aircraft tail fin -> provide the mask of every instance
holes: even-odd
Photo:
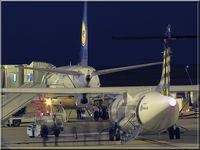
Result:
[[[81,44],[80,59],[80,65],[83,66],[88,66],[88,34],[87,19],[87,4],[85,1],[84,5],[83,16],[82,24],[81,37]]]
[[[171,51],[169,45],[169,41],[171,37],[171,27],[169,24],[167,27],[167,30],[165,34],[166,34],[167,37],[168,38],[164,39],[164,43],[163,60],[163,65],[162,74],[160,82],[157,87],[157,90],[162,94],[168,96],[169,96],[170,88],[170,66],[171,58],[170,53]]]

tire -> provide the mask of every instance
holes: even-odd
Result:
[[[109,139],[110,141],[114,141],[114,129],[110,129],[109,132]]]
[[[178,127],[176,127],[175,132],[176,139],[180,139],[180,128]]]
[[[19,127],[20,126],[20,122],[22,121],[18,120],[13,120],[13,126],[15,127]]]
[[[101,118],[103,119],[101,120],[106,120],[110,117],[108,117],[108,112],[105,110],[103,110]]]
[[[168,128],[169,139],[174,139],[174,127],[172,126]]]
[[[116,141],[120,141],[121,137],[120,136],[120,130],[117,130],[116,137]]]
[[[94,113],[94,120],[97,121],[99,120],[99,113],[100,112],[96,111]]]

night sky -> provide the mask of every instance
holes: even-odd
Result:
[[[116,66],[133,65],[158,61],[162,61],[163,42],[160,40],[147,40],[117,41],[112,39],[112,36],[160,36],[164,35],[167,25],[171,23],[173,35],[197,35],[197,2],[88,2],[88,30],[89,38],[88,42],[89,52],[89,65],[94,66],[104,66],[109,67]],[[28,64],[34,61],[42,61],[51,63],[57,66],[61,66],[68,65],[70,61],[76,65],[79,59],[81,43],[81,26],[83,11],[83,2],[2,2],[2,64]],[[197,64],[197,39],[187,40],[180,40],[172,41],[171,45],[173,53],[172,64]]]

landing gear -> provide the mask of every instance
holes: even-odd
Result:
[[[174,139],[174,134],[176,138],[176,139],[180,139],[180,128],[176,126],[175,130],[174,127],[175,126],[172,126],[168,128],[169,139]]]
[[[102,120],[107,120],[109,117],[107,109],[107,107],[102,107],[102,109],[101,116]]]
[[[120,130],[118,129],[116,133],[116,141],[120,141],[121,137],[120,134]]]
[[[99,110],[94,111],[94,120],[97,121],[99,120],[100,117],[102,120],[105,120],[109,119],[109,115],[107,109],[107,107],[99,107]]]
[[[84,93],[82,98],[81,101],[82,104],[87,104],[88,102],[88,100],[86,94]]]
[[[120,130],[119,129],[115,130],[116,129],[110,129],[109,132],[109,140],[112,141],[117,140],[115,141],[120,141],[121,139]]]
[[[177,127],[176,128],[174,131],[174,132],[176,139],[180,139],[180,129],[181,128]]]
[[[99,115],[99,111],[95,111],[94,114],[94,120],[97,121],[98,121],[100,116]]]
[[[109,132],[109,139],[110,141],[114,141],[115,133],[114,129],[110,129]]]
[[[120,129],[117,128],[117,125],[114,126],[116,127],[109,129],[109,139],[110,141],[114,141],[114,138],[116,141],[120,141],[121,139]]]
[[[169,139],[174,139],[174,126],[172,126],[168,128]]]

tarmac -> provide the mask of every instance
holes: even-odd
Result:
[[[60,135],[58,139],[58,146],[54,146],[55,139],[53,135],[50,135],[47,142],[47,147],[43,147],[43,143],[41,137],[30,138],[26,133],[27,125],[28,124],[24,124],[19,127],[2,127],[1,133],[2,139],[2,149],[65,149],[69,149],[73,148],[78,149],[122,149],[199,149],[199,119],[192,117],[188,118],[180,119],[177,124],[181,130],[181,139],[169,139],[168,134],[165,132],[159,134],[157,133],[152,133],[140,134],[135,140],[131,141],[126,144],[123,144],[119,141],[109,141],[108,129],[111,125],[109,121],[98,121],[98,122],[91,120],[77,120],[75,119],[71,120],[65,124],[64,131]]]

